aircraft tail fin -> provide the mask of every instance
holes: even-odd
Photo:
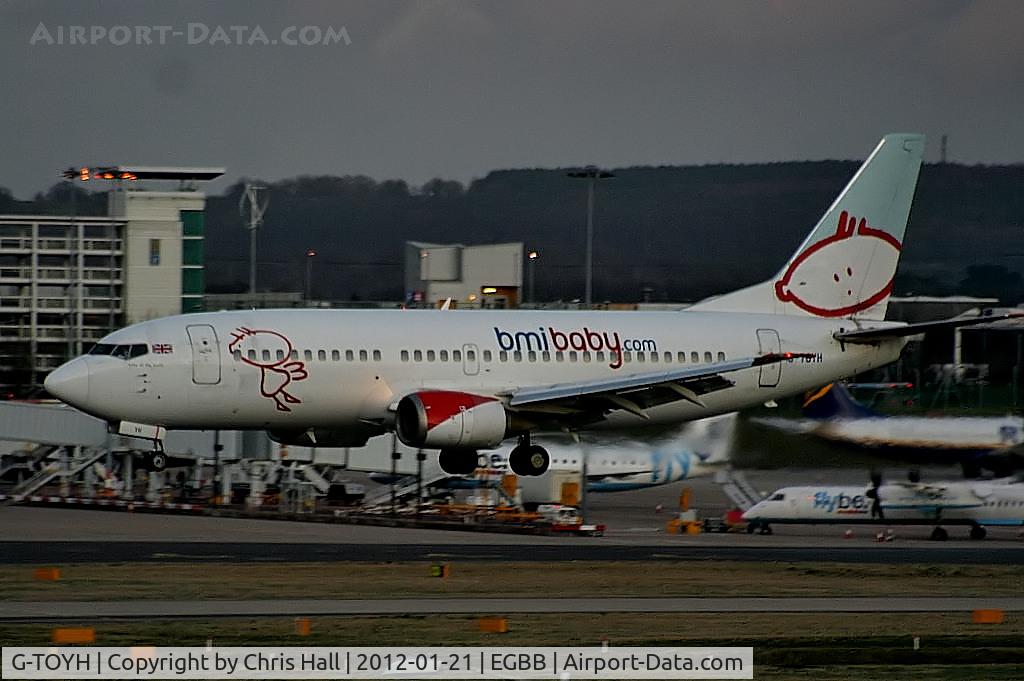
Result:
[[[891,134],[885,136],[829,208],[783,269],[771,280],[695,304],[691,310],[754,312],[834,318],[884,319],[897,267],[923,155],[924,136],[919,134]]]
[[[714,464],[725,463],[731,460],[732,451],[738,419],[738,413],[732,412],[687,423],[683,432],[683,438],[694,454],[705,464]]]
[[[802,405],[803,413],[807,418],[824,420],[838,418],[865,418],[878,416],[878,414],[856,400],[842,383],[830,383],[824,387],[806,394]]]

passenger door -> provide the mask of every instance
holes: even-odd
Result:
[[[210,385],[218,384],[221,379],[221,371],[219,345],[215,329],[209,325],[190,325],[186,327],[192,350],[192,356],[193,382],[197,384]]]

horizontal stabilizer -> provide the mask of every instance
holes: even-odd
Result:
[[[1001,314],[962,318],[957,318],[928,322],[880,327],[841,332],[834,335],[835,339],[847,343],[872,344],[883,340],[917,335],[932,331],[964,327],[1018,318],[1024,318],[1024,312],[1011,312]]]

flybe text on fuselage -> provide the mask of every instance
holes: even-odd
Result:
[[[845,492],[833,493],[823,490],[815,493],[813,500],[813,509],[818,510],[824,510],[829,513],[835,513],[847,515],[867,514],[871,507],[871,500],[864,494],[846,494]]]
[[[622,352],[658,352],[658,342],[652,338],[630,338],[622,339],[618,331],[596,330],[585,326],[579,329],[563,330],[548,326],[541,326],[534,330],[523,330],[507,331],[498,327],[493,328],[498,348],[506,352],[552,351],[559,352],[572,351],[609,352],[609,368],[618,369],[623,365]]]

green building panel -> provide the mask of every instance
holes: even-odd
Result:
[[[204,312],[203,298],[199,297],[182,297],[182,312],[187,313]]]
[[[180,216],[183,227],[183,236],[196,236],[200,237],[204,236],[205,230],[205,215],[203,211],[180,211]]]
[[[182,291],[183,295],[197,295],[202,296],[204,293],[204,269],[182,269]]]
[[[182,259],[183,265],[196,265],[200,266],[204,265],[204,241],[201,239],[184,239],[182,243]]]

